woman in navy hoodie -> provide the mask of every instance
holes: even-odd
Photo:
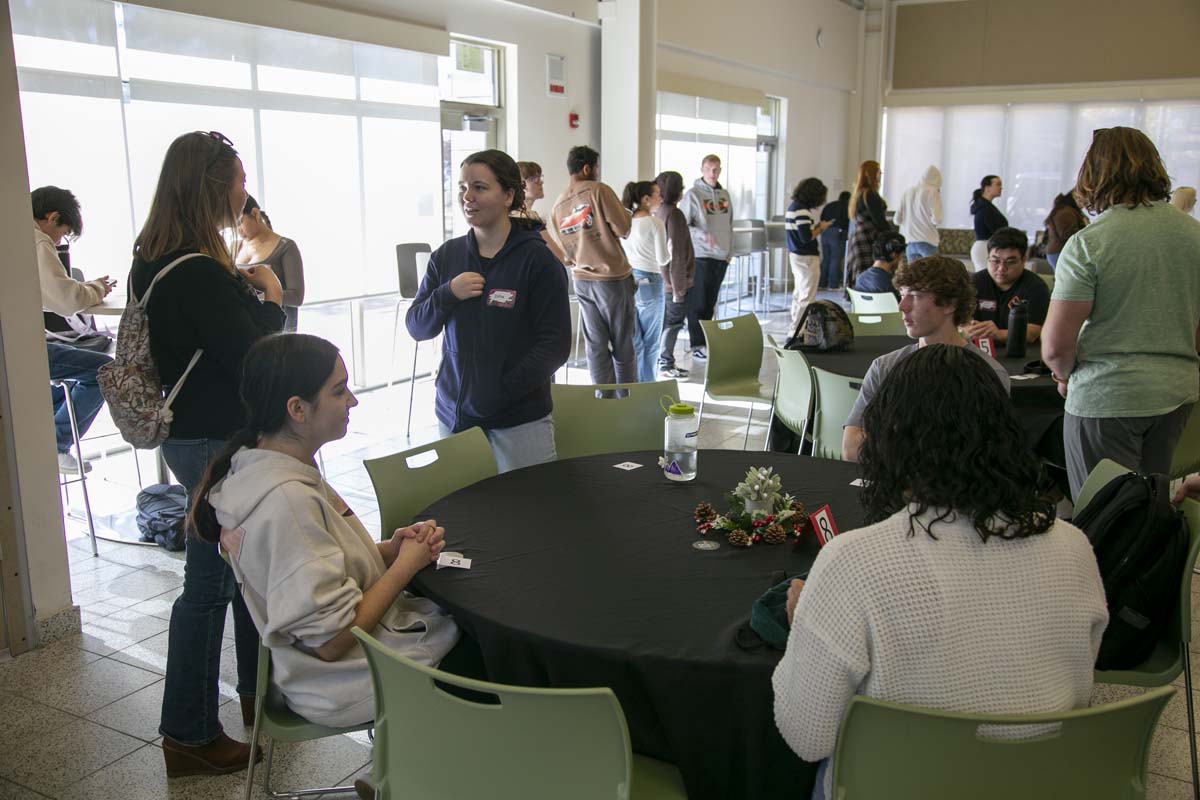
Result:
[[[463,160],[458,188],[460,207],[471,229],[466,235],[447,241],[432,254],[425,277],[405,320],[410,334],[418,341],[431,339],[444,331],[442,365],[436,381],[436,413],[443,436],[473,427],[483,428],[501,472],[556,459],[551,393],[552,376],[569,356],[571,331],[566,272],[538,233],[510,223],[509,211],[523,207],[524,191],[517,164],[502,150],[484,150]]]

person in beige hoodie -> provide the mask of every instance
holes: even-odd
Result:
[[[572,271],[586,346],[589,372],[595,384],[630,383],[639,381],[634,342],[637,322],[635,301],[636,287],[631,268],[620,240],[629,235],[633,219],[612,189],[598,180],[599,153],[586,145],[570,149],[567,161],[570,183],[554,204],[548,229],[566,255],[565,263]]]

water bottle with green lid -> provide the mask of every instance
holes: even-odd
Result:
[[[663,468],[665,476],[670,480],[684,482],[693,480],[697,473],[698,422],[694,407],[664,395],[659,404],[667,414],[664,424],[664,459]]]

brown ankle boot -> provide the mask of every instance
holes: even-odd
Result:
[[[239,697],[243,723],[245,727],[254,727],[255,712],[256,696],[241,694]]]
[[[233,773],[247,768],[251,745],[233,740],[222,732],[215,740],[205,745],[197,746],[183,745],[164,735],[162,746],[168,779],[189,775],[217,775]],[[255,762],[262,760],[261,748],[255,747]]]

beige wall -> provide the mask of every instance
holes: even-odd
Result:
[[[896,90],[933,88],[1169,80],[1200,77],[1200,0],[1025,0],[964,0],[897,7],[891,85]]]
[[[851,109],[857,84],[861,13],[837,0],[747,0],[720,3],[708,0],[700,13],[695,2],[684,0],[659,0],[658,27],[658,70],[752,89],[784,100],[784,144],[780,154],[783,171],[776,198],[781,200],[799,179],[817,175],[835,190],[850,180],[848,163],[858,158],[851,134]],[[822,47],[816,47],[816,30],[822,29]]]

